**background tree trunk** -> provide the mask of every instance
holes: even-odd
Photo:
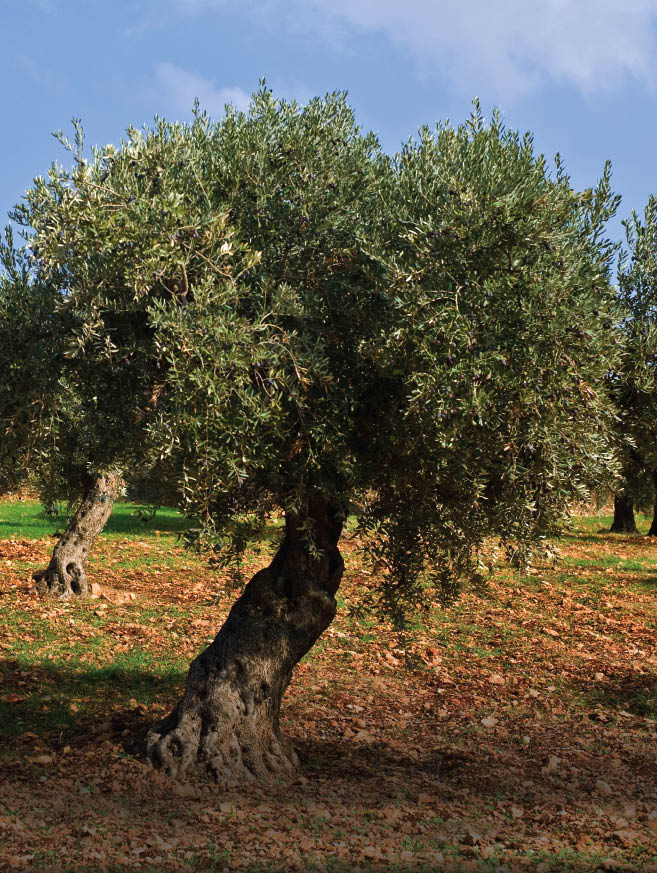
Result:
[[[655,489],[655,499],[654,506],[653,517],[649,531],[647,536],[657,536],[657,470],[653,470],[651,475],[654,483]]]
[[[279,731],[279,706],[296,664],[330,624],[336,612],[335,594],[341,581],[344,564],[337,546],[344,518],[319,495],[309,499],[305,518],[287,514],[283,541],[269,567],[258,572],[247,585],[212,644],[194,660],[189,671],[185,693],[175,710],[150,730],[147,740],[147,754],[151,764],[174,778],[193,771],[211,776],[224,787],[253,779],[293,773],[298,763],[297,755]]]
[[[89,552],[97,536],[103,529],[111,514],[118,489],[120,476],[113,472],[95,478],[85,494],[79,507],[54,549],[49,565],[45,570],[34,574],[33,578],[39,593],[55,597],[63,600],[75,597],[84,597],[90,592],[85,570],[85,563]]]
[[[614,495],[614,518],[610,531],[618,533],[637,533],[637,529],[634,514],[633,501],[630,497],[623,495]]]

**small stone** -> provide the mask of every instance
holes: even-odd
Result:
[[[30,762],[42,765],[47,765],[53,763],[53,756],[45,754],[41,754],[36,756],[27,758]]]
[[[555,773],[559,771],[561,763],[561,759],[559,757],[551,755],[553,756],[549,756],[548,763],[544,769],[546,773]]]
[[[595,784],[596,791],[600,794],[604,796],[608,796],[612,794],[612,790],[608,783],[604,779],[598,778]]]
[[[477,831],[472,828],[468,828],[464,837],[462,841],[464,845],[474,846],[478,845],[481,841],[481,835]]]

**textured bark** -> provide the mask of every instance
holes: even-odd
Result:
[[[614,495],[614,518],[610,531],[618,533],[637,533],[637,529],[634,514],[633,499],[624,495]]]
[[[257,573],[249,582],[212,644],[192,662],[183,699],[169,716],[150,730],[147,740],[147,755],[152,765],[177,779],[189,772],[209,776],[224,787],[248,781],[293,773],[299,763],[295,752],[279,730],[280,702],[291,678],[293,668],[329,625],[336,612],[335,594],[341,581],[344,563],[337,547],[344,518],[319,495],[308,500],[308,513],[304,523],[299,517],[287,515],[284,538],[270,566]]]
[[[89,592],[89,585],[85,571],[85,563],[89,552],[97,536],[103,529],[111,514],[118,489],[120,478],[117,473],[108,473],[94,479],[66,530],[55,547],[48,568],[32,576],[40,593],[63,600],[87,596]]]
[[[652,471],[652,478],[654,483],[655,489],[655,501],[654,506],[653,517],[649,531],[647,536],[657,536],[657,470]]]

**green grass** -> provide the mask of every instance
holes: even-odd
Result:
[[[115,504],[113,512],[101,536],[108,538],[116,537],[140,539],[146,537],[156,536],[156,531],[164,535],[179,535],[187,529],[188,522],[177,510],[162,506],[153,517],[139,515],[140,511],[145,512],[147,508],[124,500]],[[50,536],[57,531],[65,528],[67,521],[65,513],[53,517],[46,515],[39,501],[26,499],[18,501],[0,503],[0,539],[16,538],[21,539],[39,539]]]
[[[113,710],[129,712],[136,709],[134,703],[148,707],[159,699],[175,699],[181,692],[192,652],[180,645],[191,618],[206,614],[202,605],[183,607],[172,604],[137,604],[126,607],[111,605],[101,610],[93,600],[76,604],[45,604],[40,608],[21,608],[18,603],[0,613],[0,637],[3,657],[0,661],[0,742],[30,732],[39,736],[61,734],[64,738],[79,729],[80,724],[101,721]],[[11,750],[5,749],[1,757],[11,756]],[[152,639],[154,635],[158,646],[152,650]]]
[[[108,616],[96,617],[90,605],[68,607],[62,617],[46,619],[33,611],[14,610],[6,613],[0,627],[6,660],[0,661],[0,738],[6,739],[29,731],[39,735],[71,730],[79,721],[94,720],[111,708],[130,709],[129,700],[148,706],[163,696],[173,698],[182,690],[190,655],[181,652],[173,640],[168,650],[156,654],[143,647],[138,633],[126,651],[115,651],[115,638],[103,629],[119,627],[124,620],[152,629],[154,618],[164,616],[163,610],[148,609],[131,612],[127,617],[111,611]],[[189,613],[169,607],[166,612],[169,619],[175,611],[177,619],[189,618]],[[160,637],[169,638],[172,627],[158,627]],[[71,630],[87,627],[83,637],[72,636]],[[74,713],[70,709],[71,702],[78,708]],[[23,699],[12,701],[12,694]]]
[[[573,528],[572,532],[565,534],[565,538],[573,536],[581,541],[586,541],[587,537],[582,535],[609,534],[613,520],[613,516],[605,514],[603,515],[582,516],[574,518]],[[635,513],[635,517],[638,530],[637,536],[646,535],[651,525],[652,516],[640,513]],[[594,536],[593,541],[599,541]],[[625,534],[621,536],[629,536]]]

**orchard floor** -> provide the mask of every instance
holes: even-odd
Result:
[[[183,551],[175,536],[182,523],[171,515],[111,526],[94,551],[88,573],[104,592],[99,599],[75,605],[46,602],[29,592],[31,572],[45,565],[54,540],[44,532],[35,503],[2,501],[0,509],[0,870],[90,871],[306,871],[534,871],[657,870],[657,541],[606,533],[610,518],[582,518],[560,544],[562,562],[521,576],[508,571],[498,574],[487,596],[466,595],[448,611],[435,607],[416,628],[415,641],[403,652],[389,626],[349,618],[348,605],[375,581],[351,539],[343,544],[347,563],[338,618],[297,670],[285,700],[281,725],[299,749],[303,767],[294,784],[253,785],[223,794],[206,783],[175,784],[148,769],[139,754],[139,741],[150,724],[169,711],[182,691],[187,663],[214,636],[235,596],[201,559]],[[271,543],[249,553],[246,573],[266,563]]]

